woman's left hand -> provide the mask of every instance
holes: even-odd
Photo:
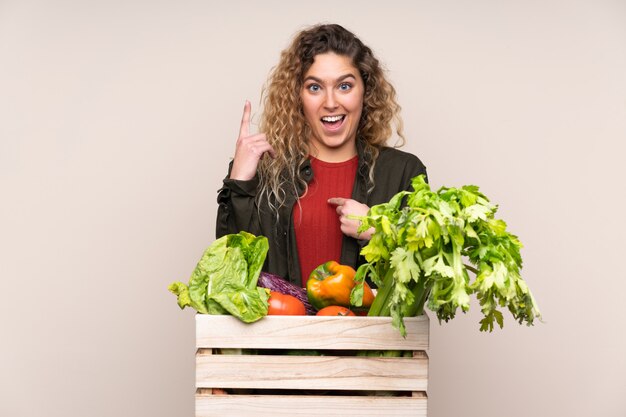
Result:
[[[336,206],[336,211],[339,216],[341,226],[340,227],[342,232],[347,235],[356,239],[363,240],[369,240],[375,229],[371,228],[359,234],[358,229],[360,225],[360,221],[349,217],[350,216],[363,216],[368,212],[369,208],[367,205],[357,202],[356,200],[337,197],[328,199],[329,204]]]

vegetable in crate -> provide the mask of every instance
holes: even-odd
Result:
[[[312,271],[307,282],[307,296],[312,305],[319,310],[327,306],[334,305],[349,307],[352,305],[358,307],[362,306],[366,308],[370,306],[374,298],[373,292],[367,284],[363,282],[358,288],[362,295],[358,300],[358,304],[351,304],[351,292],[355,286],[355,272],[353,268],[347,265],[342,265],[334,261],[328,261]]]
[[[271,291],[268,302],[269,304],[268,315],[306,315],[306,310],[304,304],[300,300],[293,296],[275,291]]]
[[[306,309],[306,313],[309,315],[315,315],[317,310],[312,306],[307,297],[306,289],[295,285],[289,282],[283,278],[277,275],[265,272],[261,272],[257,284],[257,286],[266,288],[270,290],[293,296],[300,300],[304,305]]]
[[[253,235],[246,232],[226,235],[216,240],[207,248],[192,274],[188,284],[176,281],[167,288],[178,297],[178,304],[181,309],[189,306],[204,314],[230,314],[237,317],[245,322],[253,322],[265,316],[268,310],[268,290],[257,287],[257,281],[267,253],[269,245],[266,237]]]
[[[503,327],[503,316],[499,308],[507,307],[517,322],[532,325],[535,318],[542,317],[529,288],[520,276],[522,261],[520,253],[521,244],[516,236],[507,232],[505,221],[494,218],[497,208],[473,184],[457,188],[442,188],[433,193],[422,175],[412,179],[413,192],[404,191],[397,194],[387,203],[373,206],[361,220],[360,231],[375,227],[375,233],[361,252],[368,262],[359,267],[355,278],[357,290],[367,275],[380,287],[367,315],[374,316],[391,316],[393,325],[405,336],[403,317],[421,315],[426,302],[429,309],[435,312],[440,321],[453,319],[459,307],[464,313],[469,309],[470,295],[476,294],[484,317],[481,321],[480,331],[492,331],[495,323]],[[353,301],[358,302],[360,294],[353,290]],[[468,270],[477,276],[471,283]],[[465,257],[473,266],[464,264]]]
[[[345,307],[341,306],[328,306],[319,310],[316,315],[321,316],[356,316],[356,314],[349,309]]]

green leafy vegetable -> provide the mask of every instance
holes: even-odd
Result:
[[[262,236],[258,237],[246,232],[235,234],[225,235],[212,243],[205,251],[192,274],[188,285],[181,282],[174,282],[167,288],[178,297],[178,304],[182,309],[189,306],[204,314],[230,314],[239,318],[245,322],[253,322],[265,316],[268,309],[268,292],[262,288],[257,288],[257,281],[269,247],[267,239]]]
[[[368,262],[358,269],[355,279],[359,283],[369,276],[379,289],[368,314],[372,316],[391,316],[393,325],[406,335],[403,318],[422,314],[424,305],[436,313],[439,320],[447,321],[454,318],[459,307],[464,313],[470,308],[470,295],[474,294],[479,301],[484,318],[480,322],[480,331],[492,331],[496,322],[498,326],[503,327],[503,316],[499,308],[506,307],[520,324],[532,325],[535,318],[540,318],[540,312],[530,291],[520,275],[522,264],[520,249],[522,245],[516,236],[506,231],[506,223],[494,217],[497,209],[476,186],[470,185],[459,188],[442,188],[434,193],[421,175],[412,179],[413,192],[404,191],[395,195],[389,202],[371,207],[367,215],[361,218],[360,232],[374,226],[376,232],[361,252]],[[358,302],[359,293],[353,292],[353,302]],[[471,282],[469,272],[476,274],[475,280]],[[472,266],[465,264],[466,259]]]

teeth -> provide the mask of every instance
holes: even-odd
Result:
[[[324,116],[326,117],[322,117],[322,121],[329,122],[335,122],[340,120],[344,117],[342,116]]]

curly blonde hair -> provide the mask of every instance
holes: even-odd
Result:
[[[290,46],[282,51],[279,63],[272,69],[262,95],[263,112],[260,119],[259,127],[276,152],[276,158],[263,158],[258,167],[260,183],[257,198],[261,200],[266,199],[271,209],[277,212],[285,203],[289,194],[298,195],[307,189],[307,183],[301,175],[301,168],[309,156],[308,138],[311,132],[305,119],[300,95],[304,76],[318,54],[331,53],[349,57],[363,79],[365,89],[362,114],[357,130],[357,142],[361,142],[364,150],[363,155],[369,171],[368,190],[374,189],[373,172],[379,151],[393,134],[393,124],[402,145],[405,139],[402,130],[402,122],[394,88],[386,79],[381,66],[369,47],[365,46],[354,34],[337,24],[313,26],[296,34]]]

